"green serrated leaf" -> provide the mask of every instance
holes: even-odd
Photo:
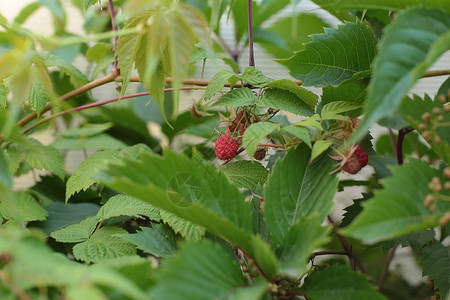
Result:
[[[2,197],[2,201],[0,203],[0,211],[1,215],[4,219],[17,221],[22,222],[44,220],[47,218],[48,214],[46,210],[42,208],[32,196],[28,194],[23,192],[19,192],[11,197]]]
[[[36,112],[39,117],[44,108],[47,103],[51,100],[50,95],[52,88],[51,81],[47,71],[43,66],[32,66],[30,72],[33,79],[30,90],[28,101],[31,106]]]
[[[324,140],[320,140],[316,142],[315,142],[313,146],[311,156],[311,160],[313,160],[319,156],[325,151],[332,145],[332,142],[330,141]]]
[[[124,157],[133,158],[139,157],[139,151],[143,147],[139,144],[119,151],[111,150],[107,150],[93,154],[80,164],[80,165],[67,180],[66,189],[66,203],[70,197],[76,193],[82,190],[86,191],[92,184],[99,182],[99,180],[93,177],[99,170],[104,169],[107,163],[114,162],[120,162]]]
[[[335,176],[329,174],[333,169],[333,161],[324,154],[311,162],[311,151],[306,144],[303,144],[290,150],[283,160],[278,160],[272,172],[267,181],[264,192],[264,208],[266,225],[269,232],[269,236],[275,248],[279,247],[284,239],[290,227],[304,216],[310,216],[317,215],[320,222],[323,221],[330,211],[333,205],[332,199],[337,190],[338,180]],[[311,181],[315,183],[313,187]]]
[[[259,186],[263,185],[266,179],[269,172],[266,168],[259,163],[254,161],[238,161],[236,162],[227,164],[222,166],[220,169],[227,174],[227,175],[237,186],[242,188],[246,188],[253,191]]]
[[[280,79],[282,80],[277,80],[269,82],[264,85],[264,87],[268,87],[273,88],[289,91],[289,92],[293,93],[313,110],[318,101],[318,96],[312,92],[306,89],[301,87],[297,84],[290,80],[284,79]]]
[[[141,230],[134,234],[128,234],[120,235],[122,238],[130,242],[140,249],[148,253],[164,257],[170,256],[176,253],[177,248],[176,243],[176,237],[174,233],[167,225],[161,224],[152,224],[152,228],[145,227],[141,228]]]
[[[450,208],[450,204],[441,202],[437,207],[436,211],[433,214],[423,203],[426,196],[430,191],[428,185],[431,181],[433,177],[441,177],[440,172],[430,167],[427,163],[413,159],[410,159],[409,165],[391,167],[392,176],[383,180],[383,189],[376,191],[373,199],[365,203],[363,212],[347,227],[342,231],[347,235],[360,239],[370,244],[397,237],[417,231],[421,231],[438,225],[438,221],[441,215]]]
[[[206,232],[204,228],[194,223],[170,213],[164,211],[160,212],[161,219],[173,229],[175,233],[179,234],[184,238],[188,240],[200,240],[204,236]]]
[[[100,220],[95,216],[91,216],[76,224],[70,225],[58,230],[51,233],[50,236],[57,241],[67,243],[74,243],[83,242],[89,239],[95,229],[97,225]]]
[[[439,9],[445,12],[450,13],[450,9],[445,1],[437,0],[399,0],[395,1],[385,0],[338,0],[331,1],[325,0],[314,0],[312,1],[320,5],[326,5],[327,8],[332,8],[350,10],[356,9],[361,10],[370,9],[397,10],[403,10],[414,7],[423,7],[434,8]]]
[[[221,90],[228,81],[230,77],[234,76],[235,74],[233,71],[229,70],[222,70],[215,74],[209,83],[206,91],[205,92],[204,99],[207,100],[211,99],[215,94]]]
[[[253,157],[258,145],[262,139],[279,127],[279,125],[274,123],[266,122],[259,122],[253,124],[247,128],[244,134],[243,139],[243,145],[250,157]]]
[[[102,221],[113,217],[122,216],[128,216],[137,218],[141,216],[148,216],[150,219],[158,221],[160,218],[158,209],[148,203],[128,195],[121,194],[110,198],[106,204],[101,207],[97,214],[97,218]]]
[[[257,278],[255,282],[250,286],[244,287],[240,287],[227,297],[226,300],[258,300],[262,299],[268,288],[268,282],[260,278]]]
[[[58,67],[62,72],[70,77],[70,81],[75,87],[79,87],[85,84],[89,81],[86,76],[82,73],[75,67],[73,65],[66,62],[57,56],[47,52],[45,53],[39,53],[35,52],[35,55],[40,58],[43,64],[44,64],[48,67]]]
[[[128,232],[124,229],[112,226],[107,226],[101,228],[90,236],[89,239],[81,243],[77,244],[73,247],[73,251],[74,257],[87,263],[95,263],[103,260],[117,258],[115,257],[127,256],[136,254],[135,246],[119,236]]]
[[[450,295],[450,251],[449,247],[446,247],[437,241],[433,241],[430,245],[422,248],[422,253],[421,260],[423,264],[423,276],[428,275],[433,281],[435,287],[439,289],[442,299],[447,299]]]
[[[8,188],[12,187],[13,182],[9,169],[9,164],[6,156],[4,152],[0,152],[0,184]]]
[[[373,78],[369,87],[368,97],[364,117],[358,127],[355,138],[360,138],[365,135],[370,125],[384,117],[392,115],[394,111],[407,92],[412,88],[414,84],[441,55],[450,48],[450,16],[440,11],[421,8],[409,10],[402,14],[387,28],[380,45],[379,53],[374,63],[374,71]]]
[[[315,300],[328,300],[330,299],[339,300],[358,299],[373,300],[387,299],[375,290],[375,286],[369,284],[368,279],[363,275],[351,270],[346,266],[333,265],[329,267],[313,273],[306,279],[304,284],[301,288],[301,291],[307,294],[308,298]]]
[[[128,146],[124,142],[109,135],[100,133],[101,134],[94,135],[74,137],[70,137],[60,136],[56,138],[52,144],[52,146],[59,150],[81,150],[85,149],[108,150],[118,150],[124,148]]]
[[[153,299],[191,300],[203,300],[217,299],[225,296],[237,288],[245,285],[245,281],[238,266],[220,246],[215,245],[210,242],[205,241],[202,243],[188,243],[183,246],[178,254],[167,259],[165,265],[158,278],[158,282],[152,293]]]
[[[349,78],[355,73],[371,69],[371,62],[375,55],[376,51],[376,39],[371,28],[359,22],[355,23],[347,22],[343,25],[339,25],[337,29],[331,28],[326,28],[324,34],[316,34],[311,36],[312,42],[306,44],[305,49],[295,53],[291,58],[277,61],[288,68],[292,76],[303,81],[303,86],[316,86],[321,87],[329,85],[337,86],[343,81]]]
[[[312,147],[310,135],[308,129],[294,125],[288,125],[290,126],[283,127],[282,130],[283,131],[287,132],[299,138],[307,144],[310,148]]]
[[[328,232],[328,228],[321,226],[321,221],[319,221],[317,217],[305,217],[293,224],[289,229],[282,244],[278,250],[280,259],[281,268],[280,273],[294,278],[298,278],[307,271],[308,260],[312,252],[329,241]]]
[[[214,103],[214,106],[222,106],[233,107],[242,106],[253,105],[255,101],[255,96],[251,90],[249,88],[243,87],[244,88],[240,88],[234,89],[223,95]]]
[[[51,146],[45,146],[41,144],[36,140],[30,138],[27,145],[21,144],[22,145],[16,144],[16,147],[21,153],[21,157],[32,167],[38,169],[44,169],[50,172],[54,172],[57,176],[63,179],[65,178],[64,161],[63,157],[60,151]]]
[[[238,76],[244,81],[254,86],[263,86],[272,80],[264,75],[260,70],[252,66],[249,66],[244,70],[243,74]]]
[[[274,88],[272,88],[265,91],[264,95],[257,101],[257,105],[265,107],[270,107],[281,110],[293,113],[297,115],[304,116],[310,116],[314,113],[312,109],[300,98],[295,94],[287,90]]]
[[[84,0],[84,8],[85,12],[92,6],[99,2],[101,0]]]
[[[431,114],[433,109],[438,108],[441,112],[444,107],[441,102],[436,99],[432,99],[427,95],[422,99],[414,94],[413,99],[408,98],[404,98],[398,110],[400,115],[416,129],[421,135],[425,130],[430,131],[429,127],[424,130],[419,129],[419,125],[422,121],[421,117],[423,113],[427,112]],[[428,142],[434,152],[448,165],[450,165],[450,131],[448,127],[442,126],[434,129],[432,138]],[[450,122],[450,115],[447,113],[440,113],[444,119],[442,122]],[[434,139],[435,136],[439,136],[441,141],[440,143],[436,143]]]
[[[86,52],[86,59],[90,62],[98,62],[102,59],[109,54],[113,53],[113,49],[114,49],[112,45],[107,43],[100,42],[89,48]]]
[[[358,105],[350,102],[344,101],[333,101],[333,102],[326,104],[322,107],[321,113],[322,119],[329,119],[335,115],[338,114],[342,114],[342,113],[351,111],[362,107]]]

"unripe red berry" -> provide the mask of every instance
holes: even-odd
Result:
[[[360,165],[358,157],[354,155],[352,155],[352,156],[348,158],[342,167],[342,171],[343,170],[351,174],[355,174],[359,172],[361,169],[361,165]]]

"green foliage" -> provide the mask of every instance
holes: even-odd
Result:
[[[116,195],[118,196],[111,197],[106,204],[101,207],[97,214],[97,218],[102,221],[106,220],[113,217],[122,216],[128,216],[137,218],[141,216],[146,216],[152,219],[157,221],[160,219],[159,215],[159,211],[154,207],[145,202],[127,195]]]
[[[226,173],[229,178],[240,188],[246,188],[250,190],[255,190],[258,186],[262,187],[265,182],[269,172],[264,166],[257,162],[253,161],[236,161],[238,162],[228,164],[221,167],[221,170]]]
[[[383,180],[383,189],[376,191],[373,199],[367,202],[362,212],[355,220],[352,224],[343,231],[344,233],[364,241],[371,244],[377,242],[397,237],[406,234],[436,226],[440,217],[444,213],[450,209],[449,203],[441,201],[434,212],[424,205],[425,196],[430,192],[428,185],[431,181],[433,177],[438,177],[442,176],[439,172],[431,168],[426,163],[412,159],[408,165],[400,167],[391,167],[392,176]]]
[[[449,284],[450,184],[449,78],[432,95],[404,97],[419,79],[449,71],[425,72],[449,46],[449,10],[445,1],[425,0],[374,1],[370,0],[313,0],[343,23],[332,29],[315,15],[297,12],[298,0],[254,0],[252,4],[252,36],[248,24],[248,0],[160,0],[70,1],[80,12],[83,31],[69,29],[65,4],[60,0],[39,0],[24,6],[15,19],[0,15],[0,171],[0,299],[255,299],[449,299]],[[397,246],[408,247],[420,261],[424,280],[419,284],[408,284],[403,273],[393,272],[389,264]],[[298,80],[283,78],[260,65],[261,56],[255,59],[257,67],[244,64],[248,45],[254,43],[272,55]],[[218,128],[239,144],[233,158],[219,162],[214,145]],[[28,21],[39,8],[50,11],[54,33],[50,36],[35,32]],[[348,198],[348,187],[363,194],[342,210],[341,198]],[[373,140],[367,129],[375,122],[389,131]],[[224,19],[233,27],[229,39],[221,25]],[[102,99],[104,93],[95,90],[101,86],[109,91],[112,99]],[[321,91],[307,89],[303,86],[321,87]],[[66,177],[66,169],[76,169]],[[84,60],[88,66],[77,67]]]
[[[365,116],[358,129],[357,137],[362,137],[371,124],[379,120],[383,117],[392,115],[395,109],[408,91],[423,74],[444,52],[450,48],[450,16],[440,11],[419,8],[409,10],[399,16],[395,22],[388,28],[381,42],[379,54],[374,62],[374,76],[369,89]]]
[[[182,247],[177,255],[167,259],[157,284],[152,292],[152,296],[156,299],[168,298],[173,299],[211,299],[223,297],[239,287],[243,286],[245,282],[244,278],[241,273],[238,266],[224,250],[218,246],[206,241],[202,243],[187,243]]]
[[[356,73],[371,69],[371,63],[376,53],[376,40],[369,27],[360,22],[354,23],[349,22],[344,25],[339,25],[338,29],[330,28],[325,28],[325,33],[321,34],[311,35],[312,41],[305,45],[305,49],[295,53],[291,58],[277,61],[288,68],[292,76],[303,81],[303,85],[310,86],[317,86],[321,87],[329,85],[337,86],[342,82]],[[329,51],[333,48],[333,52]]]
[[[314,300],[329,299],[331,297],[336,300],[341,299],[370,299],[377,300],[386,298],[376,292],[374,286],[370,285],[364,275],[353,272],[347,266],[332,266],[316,272],[309,275],[301,289],[308,297]]]
[[[125,234],[120,237],[130,242],[140,249],[148,253],[160,256],[161,257],[166,257],[175,254],[177,249],[176,242],[176,237],[174,233],[168,226],[161,224],[153,224],[151,228],[143,227],[142,230],[134,234]]]
[[[422,253],[421,260],[423,264],[423,276],[428,275],[434,281],[435,287],[439,289],[442,299],[448,299],[450,292],[450,254],[449,247],[446,247],[437,241],[433,241],[431,244],[422,248]]]
[[[312,216],[317,215],[319,222],[323,221],[332,208],[332,200],[336,190],[338,181],[336,177],[328,174],[332,171],[332,166],[330,160],[324,155],[312,161],[311,160],[311,150],[305,145],[301,145],[294,149],[290,150],[283,160],[277,161],[271,174],[268,179],[264,193],[264,202],[266,226],[269,232],[269,236],[274,246],[278,248],[286,237],[288,230],[305,216]],[[316,186],[312,186],[310,182],[316,182]]]

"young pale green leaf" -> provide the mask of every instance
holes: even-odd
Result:
[[[253,157],[258,145],[262,139],[279,127],[279,125],[274,123],[266,122],[259,122],[253,124],[247,128],[244,134],[243,139],[243,145],[250,157]]]
[[[394,11],[399,10],[403,10],[414,7],[423,7],[434,8],[439,9],[445,12],[450,13],[450,8],[445,1],[437,0],[398,0],[394,1],[386,0],[336,0],[332,1],[326,0],[312,0],[316,3],[321,6],[326,6],[327,8],[331,8],[349,10],[358,10],[373,9],[392,10]]]
[[[102,59],[109,54],[113,53],[113,49],[114,49],[112,45],[107,43],[100,42],[89,48],[86,52],[86,59],[90,62],[98,62]]]
[[[92,6],[96,4],[97,3],[99,3],[99,0],[84,0],[84,8],[85,12]]]
[[[313,160],[319,156],[325,151],[332,145],[332,142],[330,141],[324,140],[320,140],[316,142],[315,142],[313,146],[311,156],[311,160]]]
[[[36,140],[32,139],[28,139],[29,143],[26,145],[17,145],[18,149],[22,151],[21,155],[28,164],[34,168],[39,169],[44,169],[50,172],[54,172],[57,176],[63,179],[65,178],[64,161],[63,157],[60,151],[51,146],[45,146],[41,144]]]
[[[60,20],[63,20],[65,16],[65,13],[62,4],[59,0],[38,0],[38,1],[41,5],[46,7],[50,10],[52,14]]]
[[[14,20],[14,23],[21,25],[22,24],[27,20],[29,16],[30,16],[41,6],[39,2],[33,2],[29,4],[22,9]]]
[[[426,94],[423,100],[414,94],[413,99],[408,98],[404,98],[398,110],[399,114],[417,130],[422,135],[425,131],[429,131],[433,133],[432,137],[428,142],[434,152],[448,165],[450,165],[450,130],[445,126],[437,127],[433,130],[430,131],[431,125],[425,129],[419,128],[419,124],[422,123],[422,114],[427,112],[432,114],[433,109],[439,109],[443,118],[442,123],[450,122],[450,114],[443,112],[443,104],[437,99],[432,99]],[[437,143],[435,142],[435,136],[439,136],[441,142]],[[434,120],[435,122],[437,117],[433,115]]]
[[[94,231],[97,225],[100,220],[95,216],[90,216],[79,223],[68,226],[53,232],[49,235],[57,241],[65,243],[74,243],[83,242],[89,239],[89,238]]]
[[[83,300],[87,299],[94,300],[105,300],[105,296],[102,292],[100,288],[94,286],[86,285],[73,285],[68,288],[66,292],[66,296],[68,299],[75,300]]]
[[[437,241],[433,241],[430,245],[426,246],[421,249],[422,254],[421,256],[421,260],[423,264],[423,276],[428,275],[433,281],[435,287],[439,289],[440,293],[442,299],[447,299],[450,295],[450,251],[449,247],[446,247]]]
[[[0,151],[0,184],[5,186],[9,188],[12,187],[13,181],[9,170],[9,166],[7,158],[5,154],[6,153],[2,151],[1,153]]]
[[[39,57],[43,64],[49,67],[55,67],[59,68],[62,72],[70,77],[70,81],[76,88],[85,84],[89,81],[86,76],[82,73],[75,67],[71,64],[66,62],[57,56],[47,52],[45,53],[38,53],[34,53]]]
[[[277,161],[272,172],[267,181],[264,192],[264,208],[266,225],[269,232],[269,236],[275,248],[279,247],[285,238],[290,227],[295,223],[299,221],[305,216],[318,216],[319,222],[323,221],[330,211],[333,205],[332,199],[337,190],[338,180],[336,176],[328,174],[333,170],[333,161],[325,155],[323,155],[311,161],[311,151],[306,144],[302,144],[295,148],[290,150],[283,159]]]
[[[120,237],[130,242],[140,249],[148,253],[156,255],[163,257],[170,256],[176,253],[177,248],[176,243],[176,237],[174,233],[167,225],[161,224],[152,224],[152,228],[146,227],[142,227],[141,230],[134,234],[126,234],[120,235]]]
[[[81,260],[87,263],[94,263],[105,260],[123,256],[128,256],[136,254],[136,247],[119,236],[123,234],[127,234],[127,231],[121,228],[111,226],[107,226],[101,228],[90,236],[89,239],[81,243],[77,244],[73,247],[73,254],[76,259]]]
[[[307,144],[310,148],[312,147],[310,135],[308,129],[307,129],[304,127],[302,127],[294,125],[288,125],[290,126],[283,127],[281,130],[289,133],[299,138]]]
[[[249,88],[243,87],[244,88],[240,88],[234,89],[223,95],[214,103],[214,106],[223,106],[232,107],[252,105],[255,103],[255,96],[251,90]]]
[[[32,196],[28,194],[23,192],[19,192],[11,197],[2,197],[2,201],[0,203],[0,213],[3,218],[8,220],[12,220],[21,222],[43,220],[47,218],[48,214],[46,210],[40,206],[37,202]]]
[[[117,46],[118,68],[120,69],[120,73],[123,78],[122,86],[121,91],[121,95],[124,95],[130,80],[131,73],[133,66],[135,56],[138,49],[140,39],[138,34],[129,34],[127,35],[121,35],[118,39]],[[140,23],[144,21],[145,17],[144,15],[138,15],[127,20],[123,28],[124,30],[136,27]]]
[[[269,107],[293,113],[294,114],[302,116],[310,116],[314,113],[312,109],[300,98],[296,94],[284,89],[272,88],[265,91],[264,95],[257,101],[257,105],[265,107]]]
[[[379,53],[374,63],[374,73],[369,89],[364,118],[358,126],[356,138],[360,138],[364,136],[370,125],[384,117],[391,116],[398,105],[405,95],[425,72],[442,54],[450,48],[450,16],[440,11],[421,8],[415,8],[407,11],[399,16],[387,29],[381,42]]]
[[[352,271],[346,266],[334,265],[324,269],[313,273],[306,279],[304,284],[301,288],[301,291],[305,293],[310,300],[327,300],[331,299],[336,300],[361,299],[368,300],[382,300],[387,298],[376,292],[375,287],[369,283],[365,276],[356,272]]]
[[[34,79],[31,86],[30,93],[28,100],[28,101],[31,106],[36,112],[39,117],[40,115],[43,110],[45,106],[50,100],[50,98],[48,94],[49,90],[50,87],[46,86],[45,85],[44,83],[35,77],[34,78]]]
[[[281,268],[280,273],[294,278],[298,278],[307,271],[308,260],[312,252],[329,241],[328,232],[328,228],[321,226],[321,221],[319,221],[317,217],[305,217],[293,224],[289,229],[282,244],[278,250],[280,259]]]
[[[153,220],[160,221],[159,210],[148,203],[128,195],[121,194],[112,197],[108,200],[106,204],[101,207],[97,214],[97,218],[102,221],[113,217],[122,216],[127,216],[139,218],[141,216],[146,216]]]
[[[99,180],[94,178],[93,175],[105,167],[107,163],[114,162],[120,162],[124,157],[135,158],[139,157],[139,151],[149,147],[147,147],[139,144],[119,151],[111,150],[107,150],[93,154],[80,164],[80,165],[73,173],[68,180],[66,186],[66,203],[70,197],[76,193],[82,190],[86,191],[92,184],[99,182]]]
[[[306,44],[305,49],[295,53],[291,58],[277,61],[288,68],[292,76],[303,81],[303,86],[316,86],[321,87],[329,85],[337,86],[343,81],[349,78],[355,73],[371,69],[371,64],[376,52],[376,39],[371,29],[367,26],[360,22],[354,23],[347,22],[343,25],[339,25],[338,29],[330,28],[326,28],[324,33],[311,36],[312,42]]]
[[[424,200],[427,194],[431,192],[428,187],[433,177],[442,177],[439,171],[431,168],[427,163],[410,158],[409,164],[402,166],[396,166],[391,168],[392,176],[383,180],[383,189],[375,191],[374,198],[364,203],[363,210],[350,225],[343,230],[344,234],[360,239],[370,244],[404,235],[436,226],[441,215],[450,208],[450,204],[442,202],[441,200],[433,214],[428,208],[424,206]]]
[[[286,79],[282,79],[265,83],[264,87],[274,88],[288,91],[294,94],[312,109],[315,107],[318,101],[318,96],[310,91],[306,89],[301,87],[293,81]]]
[[[264,241],[259,235],[255,235],[251,237],[251,244],[253,248],[252,256],[258,264],[264,273],[265,277],[269,278],[273,278],[277,274],[279,273],[280,266],[277,257],[269,244]]]
[[[328,119],[333,116],[337,114],[341,114],[347,112],[360,108],[362,107],[360,105],[351,102],[343,101],[333,101],[333,102],[326,104],[322,107],[321,113],[322,119]]]
[[[8,90],[3,81],[0,81],[0,109],[2,109],[6,108],[7,102],[7,100]]]
[[[190,300],[206,300],[223,298],[236,289],[245,285],[246,281],[243,277],[238,265],[232,259],[221,247],[210,242],[205,241],[202,243],[188,243],[183,246],[178,254],[167,259],[158,277],[158,282],[152,293],[153,299]]]
[[[238,187],[242,188],[246,188],[253,191],[259,186],[261,186],[265,183],[267,176],[269,172],[266,168],[259,163],[254,161],[237,161],[237,162],[224,165],[220,168]]]
[[[206,231],[203,227],[196,224],[185,219],[179,217],[171,213],[162,210],[160,213],[161,219],[173,229],[175,233],[180,234],[184,238],[188,240],[199,240],[205,235]]]
[[[205,92],[204,99],[207,100],[211,99],[215,94],[221,90],[228,81],[230,77],[235,76],[234,72],[230,70],[222,70],[213,76],[213,77],[208,85],[208,86]]]

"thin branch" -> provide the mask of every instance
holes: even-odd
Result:
[[[69,92],[60,97],[60,101],[66,101],[92,89],[100,86],[114,81],[119,82],[123,81],[123,78],[121,76],[117,76],[117,74],[111,73],[104,77],[95,80],[87,84]],[[209,79],[186,78],[182,82],[182,84],[188,85],[207,86],[211,80]],[[17,126],[23,127],[32,121],[37,118],[37,114],[34,112],[26,116],[22,119],[17,122]],[[48,111],[53,107],[49,102],[44,108],[41,114],[42,114]],[[138,76],[131,76],[130,79],[131,82],[141,82]],[[173,83],[173,77],[167,77],[166,82],[168,84]],[[302,85],[302,81],[298,80],[293,80],[291,81],[298,85]],[[238,88],[242,87],[242,85],[239,81],[234,87]],[[224,87],[230,87],[230,83],[226,83]]]
[[[249,66],[255,66],[254,58],[253,39],[252,20],[252,0],[248,0],[247,3],[248,12],[247,10],[248,18],[248,25],[249,43]]]
[[[391,250],[388,258],[384,269],[382,275],[380,279],[377,287],[377,291],[380,291],[389,271],[389,267],[395,254],[396,248],[397,250],[398,245],[395,245]]]
[[[434,70],[425,72],[423,76],[421,77],[424,78],[430,77],[441,76],[450,75],[450,69],[447,69],[443,70]]]
[[[150,95],[151,94],[147,92],[137,93],[138,94],[127,95],[120,97],[116,97],[109,99],[88,104],[73,108],[50,116],[46,118],[44,118],[30,126],[23,131],[24,134],[27,133],[42,124],[58,117],[69,114],[76,111],[79,111],[95,107],[101,106],[106,104],[124,99],[128,99]],[[180,90],[206,89],[203,87],[189,86],[187,87],[181,87]],[[164,93],[165,92],[173,91],[175,88],[168,88],[164,89]]]
[[[397,161],[398,159],[397,146],[397,142],[393,132],[391,128],[388,129],[390,142],[391,143],[391,147],[393,151],[396,156]]]
[[[337,227],[337,226],[330,216],[328,216],[328,219],[333,228],[336,235],[344,249],[344,250],[348,252],[348,256],[353,267],[354,267],[354,265],[358,266],[358,267],[362,273],[367,274],[367,272],[358,257],[357,254],[352,251],[352,245],[347,241],[345,237],[340,234],[336,231]]]
[[[21,300],[31,300],[31,298],[26,292],[26,291],[21,288],[18,284],[11,280],[10,279],[8,274],[3,271],[0,270],[0,279],[2,279],[14,292],[18,297]]]
[[[104,77],[93,81],[87,84],[69,92],[60,97],[60,101],[66,101],[81,94],[94,88],[110,82],[114,81],[116,75],[110,74]],[[22,118],[20,121],[16,122],[18,126],[23,127],[33,120],[37,118],[37,114],[34,112]],[[43,109],[42,114],[48,111],[53,107],[49,102]]]
[[[329,255],[344,255],[348,256],[350,254],[346,251],[331,251],[325,250],[323,251],[317,251],[312,254],[313,258],[314,256]]]
[[[113,0],[109,0],[109,8],[111,16],[111,21],[113,29],[114,32],[118,32],[118,28],[115,18],[116,20],[116,17],[114,5]],[[114,61],[114,72],[116,72],[116,74],[120,74],[120,70],[118,68],[118,61],[117,48],[118,36],[115,36],[114,41],[114,56],[115,54]]]

